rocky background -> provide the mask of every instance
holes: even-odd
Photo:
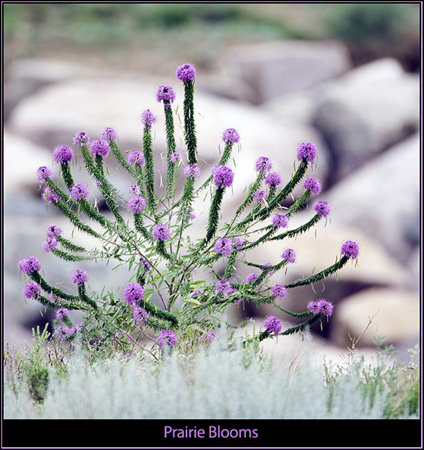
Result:
[[[283,5],[239,5],[226,10],[217,5],[202,6],[174,5],[173,13],[164,14],[166,5],[157,6],[156,14],[171,15],[173,22],[155,23],[152,5],[137,5],[140,18],[154,22],[129,38],[119,38],[120,23],[107,27],[119,35],[116,43],[101,27],[110,24],[112,5],[92,6],[89,24],[96,24],[91,36],[80,22],[80,31],[64,27],[61,14],[73,12],[50,5],[30,10],[34,5],[6,10],[4,168],[4,343],[19,344],[30,339],[32,327],[52,319],[49,311],[40,313],[39,305],[24,299],[17,261],[32,254],[39,258],[48,280],[72,289],[69,276],[76,267],[40,250],[47,226],[57,223],[69,238],[73,229],[55,209],[44,206],[34,171],[41,165],[53,166],[52,149],[59,145],[71,145],[74,134],[83,130],[96,140],[105,126],[115,127],[122,150],[140,150],[142,131],[139,116],[148,107],[159,117],[154,144],[159,170],[161,154],[166,150],[161,106],[155,100],[157,86],[172,83],[177,92],[176,107],[180,112],[183,98],[182,89],[174,75],[177,66],[188,61],[197,66],[196,103],[199,152],[206,173],[215,164],[223,129],[234,127],[241,133],[240,151],[235,153],[236,175],[233,192],[224,199],[224,218],[230,216],[242,197],[244,188],[254,177],[253,165],[258,156],[269,156],[285,182],[293,172],[297,145],[303,141],[313,141],[319,149],[318,167],[310,174],[321,181],[323,189],[319,197],[332,205],[331,219],[292,243],[299,257],[287,273],[284,284],[333,264],[342,242],[350,238],[360,244],[358,264],[350,264],[323,283],[291,291],[284,301],[286,309],[301,310],[310,300],[324,297],[336,304],[334,315],[322,332],[314,329],[315,336],[335,348],[346,348],[354,337],[358,338],[372,319],[372,323],[357,345],[373,347],[375,338],[384,336],[386,344],[394,344],[401,352],[418,342],[420,321],[420,194],[419,38],[418,9],[408,9],[403,29],[396,29],[386,10],[367,4],[350,11],[324,8]],[[89,270],[91,289],[100,288],[106,278],[110,291],[125,284],[129,273],[99,264],[78,265]],[[255,316],[258,320],[269,312],[266,308],[257,310],[246,304],[230,312],[233,318]],[[268,245],[253,257],[259,262],[276,261],[282,252]],[[245,25],[246,33],[236,32],[222,17],[226,11]],[[129,180],[110,163],[115,184],[125,190]],[[206,205],[198,204],[198,232],[202,231],[207,220]],[[305,210],[292,218],[291,226],[305,222],[312,214]],[[73,169],[80,181],[91,181],[78,164]],[[131,5],[120,5],[119,13],[129,20]],[[181,126],[177,126],[178,146],[183,149]],[[334,25],[344,13],[346,26]],[[306,21],[311,35],[301,34]],[[83,5],[59,5],[63,8],[75,8]],[[268,34],[261,31],[267,23]],[[371,39],[363,40],[367,32]]]

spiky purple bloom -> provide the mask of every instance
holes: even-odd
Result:
[[[285,286],[278,284],[277,284],[271,287],[271,289],[272,295],[276,298],[283,298],[286,296],[287,292]]]
[[[259,157],[256,162],[255,165],[256,171],[259,172],[265,173],[269,172],[272,168],[272,164],[271,160],[267,157]]]
[[[317,150],[314,144],[312,143],[307,142],[303,142],[298,146],[297,153],[298,161],[305,160],[308,162],[313,162],[316,156]]]
[[[163,85],[158,88],[158,89],[156,93],[156,97],[158,102],[165,101],[167,101],[171,103],[174,102],[175,98],[175,93],[173,88],[169,85]]]
[[[215,166],[212,171],[213,176],[216,187],[223,189],[231,186],[233,182],[234,176],[234,175],[233,171],[229,168],[225,166],[219,165],[221,166]]]
[[[135,151],[130,153],[129,154],[127,159],[129,164],[133,165],[138,164],[143,167],[145,163],[145,159],[143,154],[142,153],[142,152]]]
[[[196,165],[192,164],[191,164],[184,168],[184,175],[188,178],[194,179],[198,177],[200,174],[200,170]]]
[[[54,153],[54,158],[57,163],[59,163],[66,162],[71,160],[73,156],[73,152],[71,148],[67,146],[59,146],[55,148]]]
[[[38,181],[42,183],[43,182],[47,179],[51,178],[52,174],[52,173],[51,169],[46,166],[42,166],[37,169],[36,174]]]
[[[90,141],[90,137],[88,136],[86,132],[79,132],[74,136],[73,141],[74,145],[80,145],[80,146],[84,145],[88,145]]]
[[[321,312],[321,308],[318,301],[312,301],[308,303],[307,308],[310,311],[314,314],[318,314]]]
[[[117,139],[117,134],[115,129],[111,127],[105,127],[102,132],[101,135],[102,140],[109,141],[107,142],[116,141]]]
[[[182,65],[177,68],[176,73],[177,78],[183,82],[193,81],[195,78],[196,74],[196,70],[194,66],[190,64],[187,63]]]
[[[269,334],[273,334],[276,335],[280,332],[282,327],[282,323],[277,317],[273,316],[270,316],[266,318],[264,322],[264,326],[266,330]]]
[[[102,156],[103,157],[107,155],[110,149],[109,145],[107,140],[96,140],[91,143],[90,150],[91,148],[91,153],[94,155]]]
[[[222,294],[226,293],[229,289],[232,289],[230,282],[226,280],[219,280],[216,284],[215,288],[217,292]]]
[[[151,128],[152,124],[156,122],[157,119],[155,115],[148,109],[144,111],[143,112],[141,116],[141,120],[144,125],[146,130],[150,128]]]
[[[224,131],[222,139],[227,144],[231,144],[238,143],[240,139],[240,136],[238,132],[233,128],[229,128]]]
[[[268,193],[264,190],[259,190],[255,192],[254,192],[252,196],[253,200],[258,203],[262,203],[262,201],[266,201],[268,198]]]
[[[142,192],[141,191],[140,187],[136,184],[132,185],[131,185],[128,190],[129,193],[134,195],[138,195]]]
[[[130,210],[135,213],[139,213],[145,209],[146,207],[146,203],[145,199],[141,196],[139,196],[133,195],[129,200],[128,205]]]
[[[322,299],[318,301],[318,303],[320,308],[320,312],[326,316],[329,317],[332,315],[333,311],[333,304],[327,301],[327,300]]]
[[[59,199],[59,197],[51,188],[47,186],[43,191],[42,196],[42,198],[45,204],[49,204],[53,202],[56,203],[58,203]]]
[[[321,185],[319,181],[317,179],[313,178],[306,178],[304,182],[304,188],[307,190],[311,191],[312,194],[317,195],[318,195],[321,190]]]
[[[73,199],[78,201],[79,200],[86,199],[84,198],[88,197],[89,193],[87,186],[83,183],[79,183],[72,186],[70,192]]]
[[[47,227],[46,233],[47,237],[52,238],[59,236],[62,232],[62,231],[59,226],[54,225]]]
[[[134,283],[129,283],[124,289],[124,297],[127,302],[130,306],[135,306],[139,301],[143,299],[144,295],[144,288],[139,283],[133,282]]]
[[[24,290],[23,290],[25,297],[29,299],[38,297],[41,291],[41,287],[36,283],[34,282],[32,282],[24,286]]]
[[[144,259],[140,259],[139,264],[139,265],[143,265],[145,273],[146,272],[148,272],[151,268],[151,264],[147,261]]]
[[[341,250],[341,253],[349,258],[354,259],[356,259],[359,253],[359,247],[357,243],[349,240],[343,243]]]
[[[250,283],[254,281],[254,280],[258,278],[259,275],[255,274],[256,273],[252,273],[247,276],[247,282]]]
[[[179,152],[173,152],[170,156],[170,161],[174,163],[182,160],[182,154]]]
[[[42,247],[43,251],[47,253],[55,249],[58,244],[58,241],[54,238],[47,237],[45,241],[42,243]]]
[[[283,259],[289,263],[294,263],[296,259],[296,255],[293,249],[285,249],[282,255],[282,259]]]
[[[177,339],[175,332],[171,330],[161,330],[158,336],[158,344],[160,348],[162,348],[166,346],[170,346],[171,347],[175,346]]]
[[[72,274],[72,279],[73,283],[77,284],[80,286],[84,284],[88,280],[88,276],[86,272],[85,271],[80,269],[76,269]]]
[[[18,266],[20,270],[28,274],[39,271],[41,267],[39,260],[35,257],[33,256],[29,256],[31,257],[24,258],[19,261]]]
[[[59,320],[63,318],[63,317],[67,317],[69,314],[69,310],[67,308],[63,307],[61,308],[59,308],[56,313],[56,318]]]
[[[238,237],[235,237],[231,239],[231,243],[234,249],[238,249],[242,248],[244,244],[244,240],[242,238]]]
[[[141,321],[144,325],[146,323],[149,317],[149,313],[144,309],[140,307],[135,307],[133,311],[133,317],[136,323],[139,324]]]
[[[276,214],[273,218],[273,227],[276,228],[283,228],[287,227],[289,219],[288,219],[286,215]]]
[[[170,239],[171,234],[168,226],[163,224],[158,224],[153,227],[152,235],[155,240],[164,241]]]
[[[279,186],[277,185],[281,184],[281,178],[279,174],[275,172],[270,172],[266,175],[265,179],[265,183],[271,186],[272,187]]]
[[[317,201],[314,206],[314,209],[319,216],[322,217],[327,217],[330,213],[331,209],[329,204],[325,201]]]
[[[216,242],[214,246],[215,251],[220,254],[224,256],[226,256],[230,255],[233,249],[233,247],[231,243],[232,242],[225,238],[219,238]]]

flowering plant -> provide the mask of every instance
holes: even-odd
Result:
[[[115,260],[129,267],[128,281],[121,287],[120,298],[111,292],[99,293],[87,289],[88,273],[80,269],[73,271],[72,278],[77,293],[70,294],[48,283],[40,273],[40,261],[33,256],[22,259],[18,266],[32,281],[24,287],[24,295],[56,310],[55,332],[60,339],[71,339],[79,332],[87,342],[94,339],[107,347],[132,352],[143,337],[153,340],[161,349],[175,346],[184,335],[211,340],[216,336],[216,329],[224,324],[221,315],[229,305],[247,301],[260,305],[264,303],[303,321],[299,324],[282,331],[282,321],[275,316],[268,316],[260,333],[246,340],[259,342],[264,339],[301,332],[319,320],[332,315],[333,305],[325,299],[311,300],[306,311],[296,312],[286,310],[280,305],[290,289],[319,281],[341,269],[349,259],[356,259],[360,250],[355,242],[346,241],[341,248],[341,254],[334,264],[311,276],[286,284],[270,284],[270,276],[296,261],[295,249],[285,248],[277,264],[258,264],[248,259],[249,250],[268,242],[279,243],[285,239],[305,232],[330,214],[330,204],[321,200],[314,202],[314,216],[300,227],[289,228],[290,217],[309,203],[310,198],[321,191],[320,181],[310,177],[305,178],[308,167],[316,161],[317,150],[314,144],[304,141],[297,149],[298,166],[290,180],[282,187],[281,175],[273,169],[272,161],[266,156],[259,157],[255,163],[256,177],[229,223],[220,224],[220,213],[224,199],[236,175],[228,163],[234,146],[241,140],[238,131],[232,128],[223,131],[222,140],[225,146],[221,156],[202,185],[196,185],[200,174],[194,113],[194,86],[196,71],[190,63],[177,68],[176,76],[184,85],[183,121],[187,163],[183,169],[185,155],[176,151],[173,104],[176,94],[170,85],[160,86],[155,96],[163,105],[167,146],[165,186],[159,194],[155,188],[155,177],[152,132],[156,117],[148,108],[141,115],[143,130],[142,151],[132,151],[126,158],[118,146],[117,132],[111,127],[104,128],[100,139],[92,141],[85,132],[76,133],[73,143],[78,148],[86,169],[102,195],[109,211],[103,215],[91,200],[87,184],[74,182],[70,162],[76,157],[69,146],[59,146],[54,151],[54,160],[60,167],[63,182],[53,181],[53,171],[44,165],[37,170],[37,178],[43,185],[43,201],[59,209],[76,228],[94,238],[99,245],[91,251],[62,235],[62,230],[55,224],[47,229],[43,250],[72,263],[87,260]],[[210,207],[203,239],[191,240],[189,229],[196,217],[193,205],[195,198],[209,187]],[[128,184],[129,196],[119,191],[111,182],[104,159],[111,154],[132,180]],[[259,274],[252,273],[243,281],[234,273],[237,263],[259,269]],[[303,179],[303,194],[283,211],[281,205]],[[74,325],[69,316],[69,310],[85,311],[84,322]],[[178,182],[183,175],[183,193],[177,198]],[[220,273],[217,269],[218,263],[224,268]]]

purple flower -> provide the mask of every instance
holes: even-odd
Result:
[[[101,134],[101,138],[104,140],[109,142],[118,140],[117,139],[117,134],[115,129],[111,127],[105,127],[102,132]]]
[[[43,182],[47,179],[51,178],[52,174],[52,173],[51,169],[45,166],[42,166],[37,169],[36,174],[37,178],[39,182]]]
[[[149,313],[144,309],[140,307],[135,307],[133,311],[133,317],[136,323],[139,324],[141,321],[144,325],[146,323],[149,317]]]
[[[107,155],[110,149],[109,145],[107,140],[96,140],[91,143],[90,149],[91,147],[91,153],[94,155],[103,156],[103,157]]]
[[[276,298],[284,298],[286,295],[287,291],[284,285],[277,284],[271,287],[271,289],[272,295]]]
[[[310,311],[314,314],[318,314],[321,312],[321,308],[318,301],[312,301],[308,303],[307,308]]]
[[[170,156],[170,161],[174,163],[174,162],[181,161],[182,159],[182,154],[179,152],[173,152]]]
[[[192,164],[189,164],[184,170],[184,175],[188,178],[194,179],[198,177],[200,175],[200,171],[198,167],[196,165]]]
[[[294,263],[296,259],[296,255],[293,249],[285,249],[282,255],[282,259],[283,259],[289,263]]]
[[[56,318],[59,320],[63,318],[63,317],[67,317],[69,314],[69,310],[67,308],[61,307],[63,308],[59,308],[56,313]]]
[[[150,270],[151,266],[151,264],[147,261],[144,259],[140,259],[139,264],[142,265],[143,265],[145,273],[146,272],[148,272]]]
[[[196,298],[203,295],[204,293],[204,291],[200,289],[196,289],[191,293],[191,297],[194,298]]]
[[[194,66],[190,64],[184,64],[180,66],[179,66],[176,72],[176,75],[178,79],[185,83],[185,82],[192,81],[195,79],[196,74],[196,70]]]
[[[145,199],[141,196],[139,196],[133,195],[129,200],[128,205],[130,210],[135,213],[139,213],[145,209],[146,207],[146,203]]]
[[[47,237],[52,238],[59,236],[62,232],[62,231],[58,226],[54,225],[47,227],[46,233]]]
[[[349,258],[354,259],[356,259],[359,253],[359,247],[357,243],[349,240],[343,243],[341,250],[341,253]]]
[[[217,293],[223,294],[227,292],[228,290],[232,289],[231,284],[226,280],[220,280],[216,283],[216,287],[215,288]]]
[[[175,100],[175,93],[171,85],[163,85],[158,88],[158,89],[156,93],[156,97],[158,102],[165,101],[167,101],[171,103]]]
[[[219,238],[216,242],[214,246],[215,251],[220,254],[224,256],[226,256],[230,255],[233,249],[231,242],[228,239],[224,238]]]
[[[229,128],[224,131],[222,139],[227,144],[231,144],[238,143],[240,139],[239,133],[233,128]]]
[[[32,282],[24,286],[24,290],[23,290],[25,297],[29,299],[38,297],[41,291],[41,290],[40,286],[36,283],[34,282]]]
[[[76,269],[72,274],[72,279],[73,283],[77,284],[80,286],[82,286],[88,280],[88,276],[86,272],[85,271],[80,269]]]
[[[71,160],[73,156],[73,152],[71,148],[67,146],[59,146],[55,148],[54,153],[54,157],[55,161],[59,163],[66,162]]]
[[[282,323],[277,317],[273,316],[270,316],[266,318],[264,322],[264,326],[266,330],[269,334],[273,334],[276,335],[280,332],[282,327]]]
[[[286,215],[276,214],[273,218],[273,227],[276,228],[283,228],[287,227],[288,223],[288,219]]]
[[[50,187],[46,187],[43,191],[42,196],[42,198],[45,204],[49,204],[53,202],[56,203],[58,203],[59,199],[59,197]]]
[[[254,273],[252,273],[247,276],[247,282],[250,283],[252,282],[260,276]]]
[[[34,256],[30,256],[19,261],[18,266],[20,270],[28,274],[39,271],[41,267],[39,260],[35,257]]]
[[[159,333],[158,338],[158,344],[160,348],[167,346],[174,347],[177,341],[177,340],[175,332],[171,330],[163,330]]]
[[[86,132],[80,132],[76,134],[73,140],[74,145],[80,145],[80,146],[84,145],[88,145],[89,141],[90,143],[90,138],[87,134]]]
[[[322,299],[318,301],[318,304],[320,308],[320,312],[326,316],[329,317],[332,315],[333,311],[333,304],[327,301],[327,300]]]
[[[320,190],[321,190],[321,186],[320,182],[316,179],[312,178],[309,178],[304,181],[304,188],[307,190],[311,191],[311,193],[315,195],[319,194]]]
[[[124,297],[127,302],[130,306],[135,306],[139,301],[143,299],[144,295],[144,291],[143,287],[139,283],[133,282],[134,283],[129,283],[124,289]]]
[[[265,183],[271,186],[272,187],[279,186],[277,185],[281,184],[281,178],[279,174],[275,172],[270,172],[266,175],[265,179]]]
[[[95,185],[98,186],[102,186],[103,183],[99,180],[95,180]]]
[[[143,112],[141,116],[141,117],[142,122],[145,126],[146,131],[147,129],[151,128],[152,124],[156,122],[157,119],[155,115],[148,109],[144,111]]]
[[[256,162],[255,165],[256,171],[259,172],[265,173],[269,172],[272,168],[272,163],[268,157],[259,157]]]
[[[268,267],[272,267],[273,265],[269,262],[267,262],[262,265],[263,266]],[[273,275],[275,271],[273,270],[267,270],[267,274],[271,276],[272,275]],[[261,269],[264,270],[266,269]]]
[[[131,185],[128,190],[129,193],[135,195],[139,195],[141,192],[140,187],[136,184],[132,185]]]
[[[155,240],[164,241],[170,239],[170,231],[168,226],[163,224],[158,224],[153,227],[152,235]]]
[[[212,171],[212,172],[214,179],[214,184],[219,188],[223,189],[231,186],[233,182],[234,175],[233,171],[229,168],[225,166],[219,165],[221,166],[215,166]]]
[[[128,158],[128,163],[132,165],[139,164],[140,166],[144,166],[145,162],[145,160],[144,156],[141,152],[135,151],[137,152],[133,152],[129,153]]]
[[[81,200],[86,198],[89,194],[89,192],[87,186],[83,183],[79,183],[72,186],[70,191],[71,195],[71,197],[75,200]]]
[[[47,253],[55,249],[58,244],[58,241],[54,238],[47,237],[45,241],[42,244],[43,251]]]
[[[235,237],[231,239],[231,243],[234,249],[238,249],[242,248],[244,244],[244,240],[242,238],[238,237]]]
[[[299,146],[297,150],[297,156],[299,161],[304,160],[308,162],[313,162],[316,156],[317,150],[314,144],[307,142],[302,142]]]
[[[263,200],[265,202],[268,198],[268,193],[264,190],[259,190],[255,192],[254,192],[252,197],[254,198],[252,199],[258,203],[262,203]]]
[[[330,205],[325,201],[317,201],[314,206],[314,209],[319,216],[322,217],[327,217],[329,214],[331,210]]]

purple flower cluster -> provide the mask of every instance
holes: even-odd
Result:
[[[45,241],[43,241],[42,246],[43,251],[47,253],[55,249],[58,244],[58,242],[55,238],[47,237]]]
[[[268,198],[268,193],[264,190],[259,190],[255,192],[254,192],[252,197],[254,201],[260,204],[262,201],[266,202]]]
[[[55,333],[58,339],[63,339],[64,337],[68,337],[72,336],[78,331],[82,328],[83,324],[79,323],[74,326],[75,327],[69,328],[68,326],[64,325],[60,325],[55,329]]]
[[[282,327],[282,323],[277,317],[273,316],[270,316],[266,318],[264,322],[264,326],[266,330],[269,334],[273,334],[276,335],[280,332]]]
[[[282,255],[282,259],[283,259],[289,263],[294,263],[296,259],[296,255],[293,249],[287,249],[283,251]]]
[[[327,217],[330,213],[331,209],[329,204],[325,201],[317,201],[314,206],[314,209],[319,216],[322,217]]]
[[[175,99],[175,93],[173,88],[169,85],[163,85],[158,88],[158,89],[156,93],[156,97],[158,102],[165,101],[172,103]]]
[[[60,320],[64,318],[62,317],[67,317],[69,314],[69,310],[67,308],[63,307],[61,308],[59,308],[56,312],[56,319]]]
[[[46,179],[50,179],[52,175],[52,173],[51,169],[45,166],[42,166],[37,169],[36,174],[37,178],[40,183],[44,182]]]
[[[193,179],[197,178],[200,174],[200,170],[196,165],[192,164],[191,164],[184,168],[184,175],[188,178]]]
[[[297,156],[299,161],[304,160],[312,163],[315,159],[317,151],[317,150],[314,144],[307,142],[302,142],[299,146],[297,152]]]
[[[235,238],[231,238],[231,243],[234,249],[238,249],[242,248],[244,244],[244,240],[242,238],[238,237],[233,237]]]
[[[105,127],[102,132],[101,135],[102,140],[110,142],[112,141],[116,141],[117,139],[117,134],[115,129],[111,127]]]
[[[59,197],[51,188],[47,186],[43,191],[42,196],[42,198],[45,204],[51,204],[52,202],[57,203],[58,203],[59,199]]]
[[[177,78],[183,82],[193,81],[195,78],[196,74],[196,70],[194,66],[190,64],[186,63],[178,67],[176,73]]]
[[[73,156],[73,152],[71,148],[67,146],[60,146],[55,148],[54,153],[54,158],[57,163],[67,162],[71,160]]]
[[[131,185],[128,190],[129,193],[134,195],[138,195],[142,192],[141,191],[140,187],[136,184],[132,185]]]
[[[231,285],[229,281],[225,280],[219,280],[216,284],[215,289],[216,287],[216,292],[220,294],[225,294],[223,295],[229,296],[235,292],[236,292],[236,288],[235,290]]]
[[[157,119],[155,115],[148,109],[144,111],[143,112],[141,116],[141,120],[144,125],[146,130],[150,128],[151,128],[152,124],[156,122]]]
[[[182,154],[179,152],[173,152],[170,156],[170,161],[174,163],[178,161],[182,161]]]
[[[110,149],[108,142],[109,141],[102,139],[104,140],[96,140],[92,142],[90,147],[91,149],[92,154],[104,157],[107,155]]]
[[[170,230],[168,226],[163,224],[158,224],[153,227],[152,235],[155,240],[164,241],[169,240],[171,235]]]
[[[29,299],[33,298],[37,298],[40,294],[41,290],[40,286],[36,283],[34,282],[32,282],[24,286],[24,290],[23,290],[25,297]]]
[[[285,297],[287,293],[287,290],[284,285],[277,284],[271,287],[271,291],[272,295],[276,298],[283,298]]]
[[[341,253],[349,258],[354,259],[358,258],[359,252],[359,247],[357,243],[349,240],[343,243],[341,250]]]
[[[265,179],[265,183],[272,187],[279,186],[277,185],[281,184],[281,178],[279,174],[275,172],[270,172],[266,175]]]
[[[72,279],[73,283],[78,284],[78,286],[82,286],[88,280],[88,276],[86,272],[85,271],[80,269],[76,269],[72,274]]]
[[[86,132],[78,132],[74,137],[73,141],[74,145],[80,145],[80,146],[84,145],[88,145],[89,141],[90,143],[90,138],[87,134]]]
[[[62,231],[59,226],[54,225],[47,227],[46,233],[47,237],[53,238],[59,236],[62,232]]]
[[[233,184],[234,175],[233,171],[229,168],[225,166],[219,165],[221,166],[215,166],[212,171],[215,186],[219,188],[224,189],[229,187]]]
[[[271,160],[267,157],[259,157],[256,162],[255,165],[256,170],[257,172],[268,173],[272,168],[272,164]]]
[[[230,255],[233,249],[233,245],[232,245],[231,241],[225,238],[218,238],[214,246],[215,251],[220,254],[224,256],[226,256]]]
[[[135,213],[139,213],[145,209],[146,207],[146,203],[145,199],[141,196],[133,195],[129,200],[128,205],[130,210]]]
[[[321,185],[319,181],[317,179],[313,178],[307,178],[304,182],[304,187],[305,189],[310,191],[312,194],[317,195],[318,195],[321,190]]]
[[[229,128],[225,130],[222,137],[223,141],[227,144],[231,144],[238,143],[240,139],[240,136],[238,132],[233,128]]]
[[[79,183],[72,186],[70,191],[72,199],[76,200],[77,201],[82,200],[89,196],[89,192],[87,186],[83,183]]]
[[[161,330],[158,336],[158,344],[160,348],[163,348],[167,346],[174,347],[177,341],[177,338],[175,332],[171,330]]]
[[[143,154],[142,153],[142,152],[135,151],[130,153],[129,154],[127,159],[129,164],[133,165],[138,164],[143,167],[145,163],[145,159]]]
[[[31,273],[39,271],[41,267],[39,260],[35,257],[34,256],[30,256],[19,261],[18,265],[19,269],[27,274],[31,274]]]
[[[254,273],[250,273],[252,274],[248,274],[247,279],[247,283],[251,283],[252,282],[260,276]]]
[[[133,310],[133,317],[136,323],[139,324],[142,322],[144,324],[146,323],[149,317],[149,313],[144,309],[140,307],[135,307]]]
[[[143,299],[144,295],[144,288],[139,283],[133,282],[134,283],[129,283],[124,289],[124,297],[127,302],[130,306],[135,306]]]
[[[306,308],[314,314],[323,314],[328,317],[332,315],[333,311],[333,304],[332,304],[326,300],[322,299],[321,300],[309,302],[309,303]]]
[[[289,219],[288,218],[286,215],[276,214],[273,218],[273,227],[277,229],[279,228],[283,228],[287,227]]]

